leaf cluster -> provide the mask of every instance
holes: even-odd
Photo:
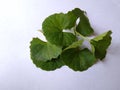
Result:
[[[106,55],[107,49],[111,43],[111,36],[110,36],[112,32],[110,30],[100,35],[96,36],[93,37],[95,38],[89,39],[89,35],[90,36],[94,34],[94,31],[90,24],[88,17],[86,16],[86,12],[78,8],[75,8],[75,9],[66,13],[56,13],[48,17],[43,21],[42,26],[43,33],[46,38],[47,42],[45,42],[41,40],[38,38],[33,38],[32,42],[31,40],[30,50],[31,58],[34,64],[41,69],[49,71],[57,69],[65,65],[66,65],[70,68],[75,71],[82,71],[86,70],[98,61],[99,59],[102,60],[104,59]],[[86,39],[90,44],[92,49],[88,49],[88,47],[85,47],[83,43]]]

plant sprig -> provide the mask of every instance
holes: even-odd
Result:
[[[88,38],[89,36],[94,34],[94,31],[90,24],[88,17],[86,16],[86,12],[78,8],[73,9],[75,10],[70,11],[67,13],[56,13],[52,15],[51,15],[44,20],[42,24],[42,32],[46,38],[47,42],[45,42],[41,40],[38,38],[33,38],[33,40],[31,42],[30,48],[31,58],[34,64],[38,67],[44,70],[51,71],[61,67],[65,65],[67,65],[67,66],[75,71],[82,71],[86,70],[98,61],[99,59],[102,60],[104,59],[106,55],[107,49],[111,43],[112,38],[111,35],[112,32],[110,30],[100,35],[96,36],[94,37],[96,38],[90,39]],[[85,48],[81,48],[82,45],[85,40],[86,40],[90,43],[91,47],[90,51],[86,46]],[[69,32],[64,32],[64,30],[69,30]],[[76,23],[79,18],[79,22],[78,24]],[[73,30],[72,30],[74,27],[74,33]]]

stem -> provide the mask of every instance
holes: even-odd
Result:
[[[91,47],[91,50],[93,54],[95,53],[95,49],[93,45],[91,44],[90,43]]]
[[[44,32],[41,30],[37,30],[42,33]]]
[[[90,39],[77,32],[75,30],[75,33],[79,35],[81,38],[90,42]]]
[[[77,32],[75,31],[76,34],[80,36],[83,40],[87,40],[90,44],[92,53],[94,54],[95,50],[94,46],[90,43],[90,39]]]
[[[75,36],[78,36],[76,35],[77,33],[76,32],[76,28],[77,24],[76,24],[73,29]]]

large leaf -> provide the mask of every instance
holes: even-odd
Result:
[[[42,25],[43,32],[47,40],[51,43],[58,45],[61,45],[59,46],[63,45],[65,35],[63,33],[64,28],[65,29],[69,29],[73,27],[73,25],[74,27],[77,19],[77,18],[72,12],[68,12],[67,14],[60,13],[58,14],[54,14],[50,16],[45,19]],[[73,37],[73,35],[69,35],[72,37]]]
[[[96,59],[92,53],[86,48],[82,50],[80,50],[77,48],[71,48],[73,49],[69,49],[63,52],[61,56],[62,59],[67,66],[76,71],[82,71],[86,70],[93,65],[96,61]]]
[[[96,58],[101,59],[102,60],[106,55],[106,51],[110,44],[111,44],[111,40],[112,40],[111,36],[110,36],[112,32],[111,31],[107,31],[109,32],[106,32],[96,37],[89,42],[92,44],[92,45],[94,49],[94,51]]]
[[[45,61],[47,62],[42,61],[38,60],[40,61],[33,59],[33,62],[37,67],[47,71],[51,71],[59,68],[63,66],[64,65],[63,61],[59,59],[59,57],[55,59],[53,59],[50,61]]]
[[[72,11],[77,17],[80,17],[80,20],[76,28],[76,31],[85,36],[89,36],[89,35],[93,34],[94,31],[90,24],[88,17],[85,15],[85,12],[77,8]]]
[[[42,61],[46,61],[54,59],[52,58],[56,58],[61,54],[62,50],[61,47],[59,47],[50,43],[49,43],[42,41],[41,40],[37,38],[33,38],[33,40],[31,42],[31,47],[30,45],[31,52],[31,56],[33,60]]]

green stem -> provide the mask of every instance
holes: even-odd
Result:
[[[37,30],[42,33],[44,32],[41,30]]]
[[[75,30],[75,33],[79,35],[81,38],[90,42],[90,39],[77,32]]]
[[[75,36],[77,36],[76,33],[76,29],[77,23],[73,28],[73,29]]]
[[[94,55],[95,50],[94,46],[90,43],[90,39],[77,32],[75,31],[76,34],[80,36],[83,40],[87,40],[90,44],[91,46],[91,50]]]

